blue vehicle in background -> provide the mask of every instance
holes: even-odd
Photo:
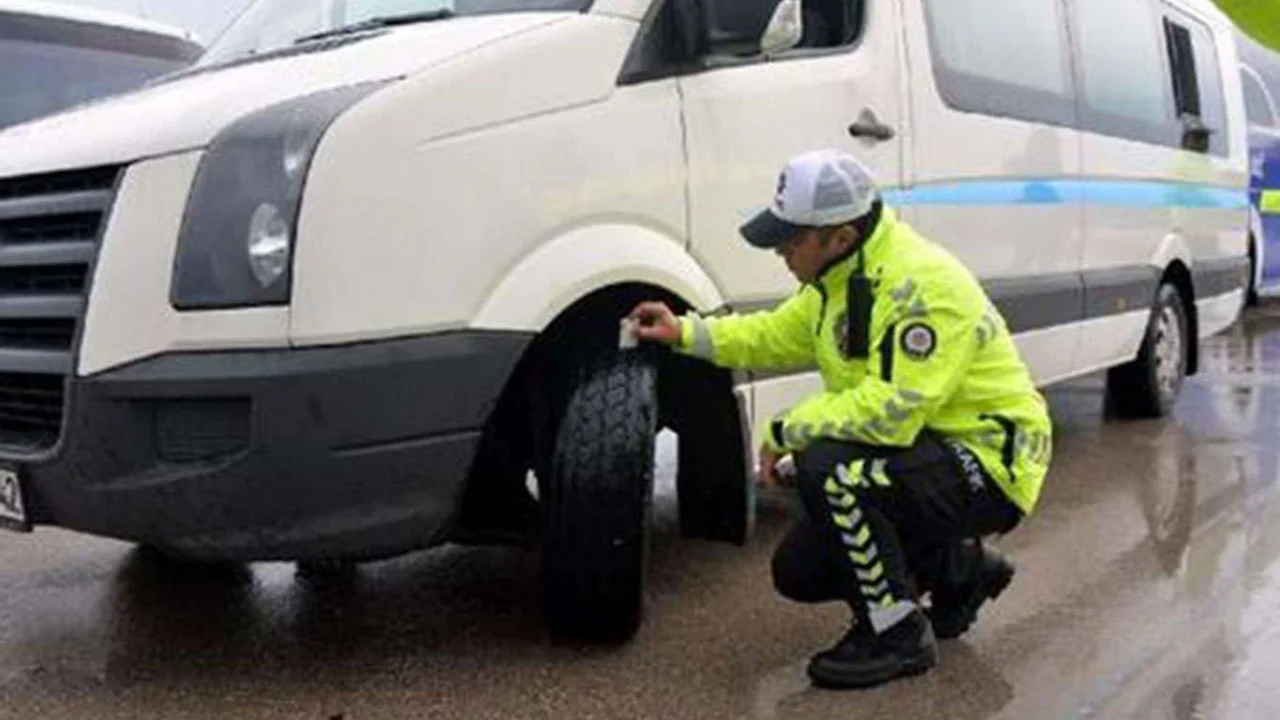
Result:
[[[1280,54],[1241,40],[1241,75],[1249,128],[1250,160],[1250,213],[1252,278],[1249,295],[1251,305],[1260,296],[1280,296],[1280,114],[1277,110],[1275,88],[1280,87]]]

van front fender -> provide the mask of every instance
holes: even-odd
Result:
[[[695,310],[705,312],[724,306],[724,297],[710,277],[676,239],[645,227],[623,224],[598,224],[572,230],[544,244],[519,262],[501,278],[471,322],[472,328],[537,332],[547,327],[561,313],[580,299],[600,289],[621,284],[646,284],[667,290],[691,304]]]

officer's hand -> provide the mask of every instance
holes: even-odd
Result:
[[[669,345],[675,345],[681,340],[682,332],[680,320],[666,304],[659,302],[645,302],[637,306],[628,317],[637,324],[635,331],[638,339],[663,343]]]
[[[774,487],[778,485],[778,477],[777,468],[780,456],[772,450],[766,446],[761,446],[759,453],[759,478],[760,484],[766,487]]]

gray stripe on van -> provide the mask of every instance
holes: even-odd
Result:
[[[1246,288],[1248,283],[1250,266],[1247,256],[1209,260],[1196,261],[1192,274],[1197,300],[1203,300]]]
[[[1149,310],[1159,288],[1160,272],[1155,266],[1143,266],[1125,267],[1087,273],[1082,276],[1085,287],[1085,301],[1083,319],[1094,319],[1141,310]]]
[[[984,289],[1003,317],[1014,334],[1080,321],[1084,314],[1086,292],[1082,275],[1078,273],[1059,274],[990,280],[983,283]]]

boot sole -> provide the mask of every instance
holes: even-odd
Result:
[[[826,689],[846,690],[851,689],[866,689],[878,686],[896,679],[920,675],[936,667],[938,660],[936,649],[932,649],[921,657],[908,659],[893,667],[887,668],[881,672],[864,674],[847,673],[834,670],[826,672],[819,667],[809,666],[808,675],[815,686]]]
[[[944,625],[940,628],[936,623],[934,627],[936,636],[940,639],[953,639],[968,631],[977,617],[978,611],[985,602],[996,599],[1009,587],[1015,574],[1015,570],[1012,566],[1006,565],[1001,568],[1000,573],[986,589],[974,605],[973,610],[966,614],[964,619],[961,623],[951,626]]]

